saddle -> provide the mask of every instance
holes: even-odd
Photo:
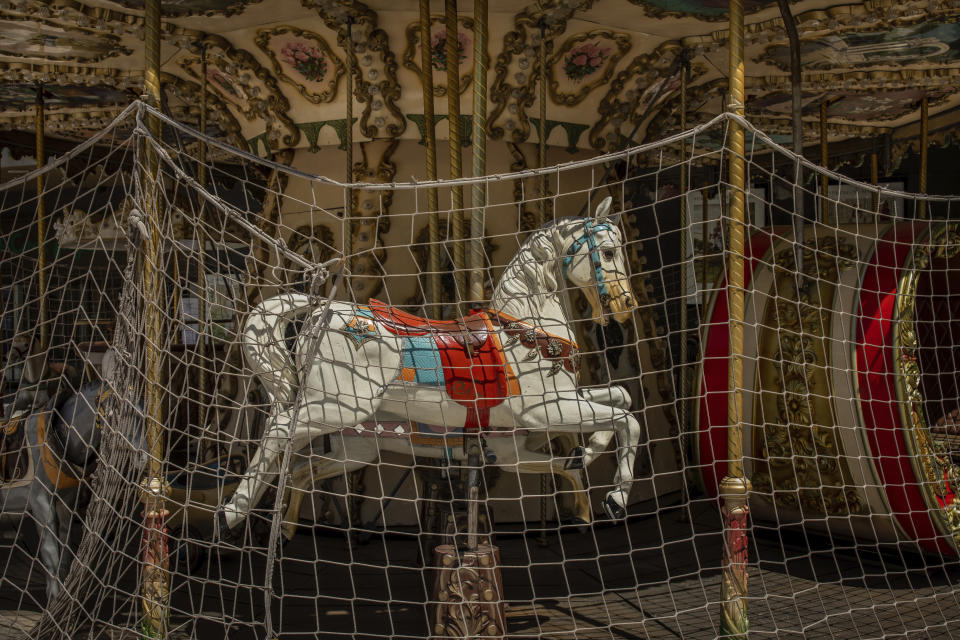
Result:
[[[406,337],[430,336],[438,353],[438,359],[442,366],[442,383],[449,397],[468,410],[464,428],[468,430],[488,427],[490,409],[503,401],[508,396],[507,366],[499,340],[491,337],[493,327],[486,312],[478,312],[450,321],[438,321],[418,317],[390,306],[378,300],[371,299],[368,306],[374,320],[381,326],[395,335]]]
[[[417,336],[432,335],[438,344],[454,342],[472,351],[483,346],[488,338],[490,327],[487,319],[482,312],[475,313],[453,320],[444,321],[422,318],[396,308],[376,299],[370,299],[369,307],[378,323],[395,335],[406,336]]]
[[[0,422],[0,482],[7,483],[22,479],[26,475],[29,464],[25,447],[25,434],[23,414],[17,414]]]

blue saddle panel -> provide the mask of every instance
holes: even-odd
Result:
[[[445,383],[443,368],[438,348],[435,341],[431,335],[424,336],[408,336],[403,338],[403,357],[402,366],[404,370],[402,378],[408,381],[412,369],[413,381],[418,384],[443,387]]]

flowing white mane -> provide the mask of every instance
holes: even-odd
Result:
[[[557,296],[562,286],[558,261],[569,238],[581,230],[588,218],[567,217],[548,222],[530,235],[507,266],[497,284],[492,295],[491,306],[510,315],[520,318],[541,316],[540,310]]]

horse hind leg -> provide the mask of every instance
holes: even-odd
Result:
[[[218,518],[221,529],[231,530],[243,521],[258,503],[268,488],[270,476],[278,472],[282,455],[291,439],[290,452],[297,452],[318,436],[363,422],[373,415],[379,403],[370,401],[359,407],[348,408],[339,403],[336,398],[328,397],[305,403],[296,410],[292,408],[280,413],[269,421],[260,445],[252,457],[245,473],[232,497],[221,509]]]

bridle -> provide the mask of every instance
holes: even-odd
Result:
[[[584,245],[588,247],[589,255],[594,271],[601,305],[606,305],[610,299],[601,264],[600,253],[595,236],[598,231],[613,231],[612,225],[607,222],[595,223],[591,218],[584,223],[584,231],[571,245],[562,261],[562,274],[565,281],[574,258]]]

